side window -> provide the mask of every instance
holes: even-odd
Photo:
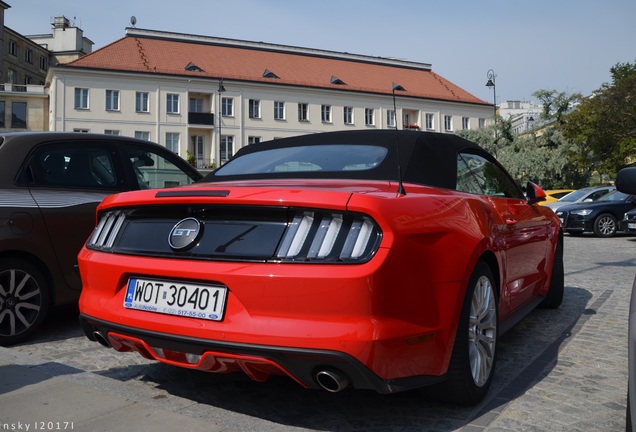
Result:
[[[116,187],[119,182],[118,174],[113,161],[113,150],[110,144],[95,146],[88,143],[81,144],[56,144],[38,148],[29,165],[29,183],[35,186],[54,186],[80,188],[112,189]]]
[[[486,159],[476,154],[465,153],[458,155],[457,164],[457,176],[456,189],[459,191],[490,196],[522,199],[523,197],[514,181],[497,165]]]
[[[601,197],[609,192],[609,189],[604,189],[595,192],[591,194],[590,195],[585,201],[595,201],[599,199]]]
[[[126,145],[126,149],[135,173],[136,178],[140,189],[147,189],[173,187],[194,183],[192,182],[196,181],[180,168],[169,158],[161,154],[157,153],[152,149],[141,146],[131,145]],[[174,155],[175,158],[179,156]]]

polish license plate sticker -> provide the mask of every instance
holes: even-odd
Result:
[[[218,321],[222,320],[228,288],[224,286],[187,283],[176,281],[162,280],[131,277],[128,282],[124,302],[124,308],[188,317]]]

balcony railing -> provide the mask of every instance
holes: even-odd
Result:
[[[207,125],[214,126],[214,113],[188,112],[188,123],[195,125]]]
[[[16,92],[36,94],[46,94],[44,85],[32,85],[34,84],[23,85],[8,83],[0,84],[0,91],[7,92]]]

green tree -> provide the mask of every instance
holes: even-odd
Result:
[[[458,135],[477,143],[495,156],[522,186],[528,181],[533,181],[545,189],[587,186],[589,177],[589,170],[580,169],[580,164],[573,164],[571,158],[579,152],[578,146],[565,139],[559,131],[551,127],[542,130],[540,134],[527,134],[523,136],[515,136],[512,132],[511,120],[498,117],[496,125],[492,125],[482,129],[459,131]]]
[[[542,103],[543,109],[541,116],[541,119],[545,121],[554,120],[559,124],[561,124],[563,120],[563,115],[569,111],[576,104],[582,101],[583,97],[581,93],[573,93],[569,94],[564,92],[558,92],[555,90],[538,90],[532,94]]]
[[[577,162],[589,166],[601,174],[606,174],[612,177],[623,167],[627,164],[636,162],[636,64],[620,63],[611,68],[612,84],[605,84],[590,97],[584,100],[575,110],[563,116],[563,120],[560,125],[560,129],[566,138],[571,140],[580,146],[581,152],[576,158]]]

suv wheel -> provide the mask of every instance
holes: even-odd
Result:
[[[46,316],[49,306],[49,293],[47,284],[40,271],[33,265],[26,261],[15,259],[0,260],[0,346],[6,346],[21,342],[27,339],[40,327]]]

